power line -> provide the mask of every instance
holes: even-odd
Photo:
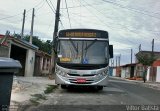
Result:
[[[115,28],[107,24],[102,20],[95,14],[86,7],[85,7],[88,11],[94,15],[100,22],[106,25],[111,28]],[[126,38],[127,41],[133,44],[135,44],[135,43],[127,39]],[[97,11],[99,12],[96,8],[92,7],[93,8]],[[85,0],[83,0],[84,2],[88,4]],[[128,28],[128,30],[129,30],[129,29]]]
[[[89,5],[86,1],[82,0],[88,4],[88,7],[89,6],[96,10],[97,12],[102,14],[102,15],[106,17],[106,15],[101,12],[102,11],[97,10],[97,8],[96,7],[92,7],[94,6],[90,4]],[[135,30],[136,29],[132,30],[130,29],[126,26],[118,23],[117,25],[121,26],[121,27],[126,29],[133,33],[138,34],[134,32]],[[108,18],[112,19],[112,18],[107,16],[107,19]],[[111,2],[110,0],[109,2]],[[145,34],[144,32],[143,34]],[[105,0],[103,0],[103,1],[104,1]],[[143,23],[143,25],[144,25],[144,24]],[[117,29],[117,28],[116,27],[116,29]]]
[[[43,3],[39,8],[35,9],[38,10],[42,8],[44,6],[45,2],[43,2]]]
[[[32,9],[40,6],[43,1],[44,3],[44,0],[40,1],[37,5],[33,6],[33,8],[31,8],[25,12],[29,12],[33,10]]]
[[[44,3],[44,0],[41,1],[36,5],[33,7],[35,8],[41,5],[41,3]],[[32,7],[31,11],[33,9]]]
[[[65,28],[61,20],[60,21],[61,24],[63,28],[64,30]]]
[[[74,22],[79,23],[77,24],[81,25],[80,21],[77,21],[77,19],[72,18]],[[62,17],[67,18],[69,17],[66,17],[64,14]],[[83,27],[85,27],[84,25]],[[89,20],[89,22],[90,22],[90,21]]]
[[[131,8],[127,7],[122,5],[125,9],[125,7],[128,9],[131,9],[133,11],[138,11],[138,14],[140,12],[141,14],[141,11],[146,12],[144,13],[149,15],[147,16],[151,16],[147,13],[155,14],[153,15],[158,15],[160,13],[155,12],[157,13],[145,10],[140,10],[135,8]],[[118,4],[120,5],[122,4]],[[103,0],[103,1],[104,1],[105,0]],[[121,0],[120,1],[121,3]],[[114,1],[114,3],[115,3],[115,2]]]
[[[112,1],[105,0],[101,0],[103,1],[111,4],[119,7],[122,8],[135,12],[145,15],[155,18],[160,19],[160,18],[146,13],[143,13],[148,11],[144,11],[142,12],[138,10],[133,8],[129,8],[127,7]]]
[[[84,7],[92,5],[101,5],[101,3],[96,3],[92,4],[82,5],[84,6],[80,5],[67,7],[69,8],[67,9],[73,8],[75,8]],[[60,8],[62,9],[66,9],[67,8]],[[74,4],[74,3],[73,2],[73,4]]]
[[[56,12],[52,7],[47,0],[46,1],[48,5],[52,11],[53,13],[57,13]]]
[[[127,26],[119,24],[116,24],[122,27],[119,29],[123,29],[121,28],[126,29],[131,32],[137,35],[140,35],[135,32],[134,31],[134,30],[129,29]],[[106,24],[103,20],[99,19],[100,18],[96,15],[92,13],[94,12],[90,11],[96,18],[99,18],[97,19],[101,21],[99,22],[101,22],[109,27],[114,29],[115,28],[117,29],[117,27],[109,26],[111,25]],[[92,6],[93,5],[88,5],[91,7],[99,13],[106,17],[101,11],[97,10],[97,8]],[[127,39],[127,41],[128,41],[134,44],[133,42]],[[84,0],[82,0],[87,4],[89,4]],[[145,34],[144,32],[142,36],[146,35]],[[86,8],[89,10],[87,7]],[[109,17],[111,19],[113,18],[111,18]],[[108,17],[107,17],[107,18],[108,18]]]
[[[55,9],[56,10],[51,0],[49,0],[54,10],[56,13]]]
[[[18,13],[20,14],[17,14],[10,16],[2,18],[0,18],[0,20],[8,19],[11,18],[21,15],[23,13]]]
[[[19,13],[14,15],[13,15],[2,18],[0,18],[0,20],[2,20],[12,18],[20,15],[24,13]],[[36,5],[33,7],[38,7],[40,5],[42,5],[40,4],[44,1],[43,0]],[[25,12],[28,12],[32,10],[34,8],[32,8],[27,11]]]
[[[68,17],[70,26],[71,29],[71,25],[70,18],[68,8],[66,0],[65,1],[65,2],[67,10]]]

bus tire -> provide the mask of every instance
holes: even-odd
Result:
[[[61,85],[62,90],[63,89],[66,89],[67,88],[66,85]]]
[[[103,90],[103,86],[98,86],[97,89],[99,90]]]

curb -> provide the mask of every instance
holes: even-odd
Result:
[[[137,84],[141,85],[145,87],[150,88],[157,90],[160,90],[160,83],[147,83],[149,82],[143,83],[143,81],[130,80],[121,78],[119,77],[109,77],[115,79],[123,80],[136,83]]]

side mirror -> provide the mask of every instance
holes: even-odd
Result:
[[[113,45],[109,45],[109,52],[110,58],[113,58]]]

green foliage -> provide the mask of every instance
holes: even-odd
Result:
[[[37,106],[38,105],[39,105],[41,100],[47,100],[45,95],[43,94],[32,94],[34,95],[30,95],[33,97],[29,99],[32,104]]]
[[[52,43],[51,40],[44,41],[38,38],[38,36],[33,36],[32,41],[32,42],[35,46],[39,47],[39,50],[43,51],[49,54],[51,54],[52,47]],[[29,35],[25,35],[23,39],[29,42],[29,38],[30,36]],[[20,38],[20,34],[14,34],[13,36],[16,38]]]
[[[35,100],[43,99],[41,100],[46,100],[46,96],[43,94],[32,94],[34,95],[30,95],[35,98],[37,99]]]
[[[136,55],[136,57],[139,63],[143,64],[145,66],[151,66],[156,59],[157,58],[153,55],[155,54],[144,54],[140,53]]]
[[[44,93],[47,94],[52,93],[54,89],[58,88],[57,87],[57,85],[48,85],[48,88],[47,86],[45,91],[44,89]]]
[[[30,98],[30,102],[34,105],[36,105],[36,106],[40,104],[37,100],[32,98],[31,100]]]

